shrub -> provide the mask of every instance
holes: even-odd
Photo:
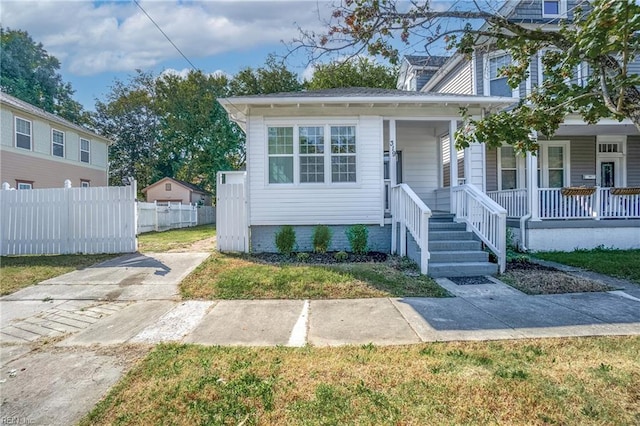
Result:
[[[308,261],[310,257],[309,253],[303,252],[299,252],[296,256],[298,262],[299,262],[303,263]]]
[[[296,240],[296,235],[295,231],[293,227],[289,225],[285,225],[276,233],[275,238],[275,244],[280,254],[289,255],[293,252]]]
[[[368,245],[368,228],[364,225],[360,224],[351,226],[347,229],[346,234],[349,241],[352,252],[358,254],[365,254],[369,252]]]
[[[342,262],[346,261],[348,258],[348,254],[344,251],[340,251],[336,253],[335,252],[334,257],[337,261]]]
[[[326,253],[330,245],[331,241],[331,231],[329,227],[325,225],[318,225],[314,228],[312,240],[313,248],[314,252],[319,253]]]

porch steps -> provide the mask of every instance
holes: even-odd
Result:
[[[432,277],[457,277],[487,275],[492,275],[498,273],[498,265],[488,262],[488,253],[482,250],[481,242],[476,240],[474,234],[466,231],[466,225],[462,223],[455,223],[453,214],[440,214],[436,213],[429,219],[429,245],[430,257],[428,274]]]

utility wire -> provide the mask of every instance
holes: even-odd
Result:
[[[138,0],[133,0],[137,6],[149,19],[162,34],[189,64],[190,64],[194,71],[198,69],[178,47],[162,29],[140,4]]]

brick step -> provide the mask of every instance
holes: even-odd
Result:
[[[488,262],[489,253],[482,251],[430,251],[430,262],[439,263],[456,263],[479,262]]]
[[[435,278],[442,277],[457,277],[472,276],[493,275],[498,272],[498,265],[493,263],[485,262],[450,263],[429,262],[429,268],[428,275]]]

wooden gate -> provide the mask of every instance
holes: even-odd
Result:
[[[249,233],[247,203],[246,176],[246,172],[218,172],[217,176],[216,199],[216,236],[218,251],[249,252]]]

